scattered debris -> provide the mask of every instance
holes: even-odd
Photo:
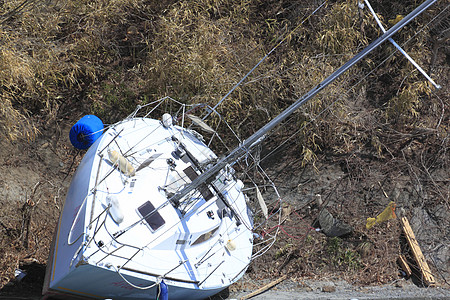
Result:
[[[257,185],[256,188],[257,198],[262,211],[265,218],[266,219],[268,219],[268,210],[266,204],[258,187]]]
[[[367,218],[366,229],[370,229],[372,227],[376,224],[392,219],[396,218],[395,212],[395,208],[396,206],[395,202],[391,201],[385,209],[375,218]]]
[[[15,279],[18,283],[19,282],[28,274],[26,272],[20,269],[16,269],[15,272]]]
[[[420,271],[422,275],[422,279],[423,283],[427,286],[435,286],[435,281],[433,276],[422,252],[417,241],[407,218],[402,216],[401,221],[401,225],[409,245],[412,251],[414,257],[419,267]]]
[[[409,278],[411,275],[412,274],[411,269],[408,264],[406,259],[404,255],[400,255],[397,261],[400,266],[402,270],[405,274],[403,275],[407,278]]]
[[[336,287],[335,286],[331,286],[327,285],[322,287],[322,292],[326,292],[331,293],[336,291]]]
[[[327,209],[323,209],[319,214],[318,219],[319,224],[324,234],[330,237],[339,237],[344,236],[350,234],[353,230],[351,226],[333,217],[333,216]]]
[[[282,276],[276,280],[271,282],[255,291],[240,298],[242,300],[249,299],[269,289],[278,284],[287,278],[287,275],[284,275]]]

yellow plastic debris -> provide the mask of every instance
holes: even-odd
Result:
[[[367,218],[366,229],[369,229],[375,225],[375,224],[380,223],[387,220],[396,218],[395,212],[395,208],[396,206],[395,202],[391,201],[382,213],[381,213],[375,218]]]
[[[401,15],[397,15],[395,19],[391,19],[388,21],[391,26],[392,24],[392,26],[399,22],[400,21],[405,17]]]

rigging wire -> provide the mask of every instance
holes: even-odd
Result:
[[[112,241],[110,242],[114,241],[118,242],[114,236],[110,233],[109,233],[107,229],[108,234],[112,237]],[[110,253],[106,252],[105,251],[106,256],[111,255],[115,256],[117,255],[113,254],[114,251]],[[140,248],[136,251],[135,255],[140,251],[144,248]],[[136,110],[133,114],[135,117],[137,114],[138,110]],[[95,231],[93,237],[88,243],[88,244],[93,240],[95,236]],[[120,247],[126,246],[130,246],[119,242],[122,246]],[[273,239],[272,245],[275,242],[276,234]],[[120,274],[118,275],[121,275],[120,272],[116,271]],[[118,125],[122,122],[120,122],[116,125]],[[236,199],[231,202],[235,203],[234,202]],[[243,212],[239,212],[240,215]],[[105,210],[100,214],[104,213]],[[132,284],[130,281],[129,283],[132,285]],[[149,287],[145,287],[147,288],[151,287],[150,285]],[[112,125],[113,128],[115,125]],[[227,225],[230,226],[231,226],[231,224]],[[120,258],[122,257],[116,256]],[[246,225],[245,222],[244,225]],[[129,259],[132,260],[132,258]],[[106,226],[105,229],[106,231]],[[251,230],[250,228],[249,230]],[[103,250],[102,252],[104,252]]]
[[[306,124],[305,124],[280,145],[268,154],[261,159],[260,162],[264,160],[275,152],[279,150],[285,143],[291,139],[301,131],[308,125],[317,119],[321,115],[330,109],[335,103],[341,99],[342,95],[341,95],[332,103],[328,106],[315,117]],[[377,66],[373,69],[361,79],[357,83],[347,90],[344,94],[347,95],[349,91],[360,83],[366,78],[383,64],[399,50],[395,50],[394,52],[385,59]],[[449,7],[447,6],[441,13],[436,16],[428,23],[422,28],[418,31],[409,39],[405,42],[402,46],[406,44],[413,38],[427,27],[431,23],[442,13]],[[254,253],[253,259],[263,254],[264,253]],[[277,234],[281,226],[275,226],[277,229]],[[275,129],[269,136],[277,131]],[[259,162],[255,164],[259,167]],[[262,252],[265,252],[269,249],[267,249]]]
[[[334,102],[335,103],[337,100]],[[367,74],[366,76],[368,76]],[[373,72],[373,71],[372,70],[372,72]],[[370,73],[369,72],[369,74],[370,74]],[[323,112],[322,111],[322,113],[323,113]],[[320,114],[319,113],[319,115],[320,115]]]
[[[299,24],[292,30],[276,45],[250,70],[244,77],[242,77],[240,81],[230,90],[228,92],[212,109],[213,111],[217,109],[217,107],[221,105],[221,104],[236,88],[240,86],[245,79],[269,56],[282,44],[301,26],[313,15],[328,2],[326,0],[320,5],[309,15]],[[205,119],[209,116],[211,112],[209,112],[202,118]]]
[[[331,104],[317,116],[314,120],[318,118],[317,117],[327,110],[339,100],[340,100],[340,97]],[[370,72],[362,79],[357,83],[358,84],[374,71],[375,69],[379,67],[378,65],[376,68],[375,68]],[[350,88],[350,89],[346,91],[346,94],[349,90],[353,89],[356,84]],[[119,270],[117,270],[117,273],[125,280],[119,272]],[[264,254],[260,252],[257,254],[259,254],[258,256]],[[277,227],[277,231],[278,231],[280,227],[278,225]],[[253,256],[252,259],[256,258],[257,256]],[[272,246],[276,239],[274,239],[273,243],[271,244]],[[390,59],[390,56],[383,62],[384,63],[389,57]],[[300,131],[298,131],[294,134],[296,134]],[[264,159],[268,156],[266,156],[262,159]],[[259,164],[255,164],[258,166],[259,168]],[[147,287],[145,288],[150,288],[151,286]],[[308,124],[312,122],[313,120],[308,123]],[[268,250],[268,249],[264,251],[264,252]],[[214,106],[213,111],[215,108]],[[131,283],[128,284],[132,285]],[[325,0],[324,4],[326,2]],[[281,218],[281,213],[280,216]],[[278,149],[277,147],[276,149]],[[266,249],[265,247],[264,249]]]
[[[280,150],[283,145],[284,145],[293,138],[299,133],[307,126],[315,121],[322,115],[338,102],[344,95],[348,95],[349,91],[355,88],[359,84],[364,81],[367,77],[380,67],[395,54],[399,51],[396,49],[379,64],[371,70],[362,78],[343,93],[339,95],[337,99],[330,104],[313,118],[302,126],[294,133],[281,143],[277,147],[267,154],[260,160],[263,161],[276,152]],[[436,19],[447,10],[450,5],[449,5],[437,15],[406,41],[402,45],[402,47],[411,41],[414,37],[420,33],[427,27]],[[288,125],[285,124],[278,127],[279,128],[267,135],[270,136],[277,132],[282,127]],[[338,87],[340,88],[345,84],[343,83]]]

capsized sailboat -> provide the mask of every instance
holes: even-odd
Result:
[[[173,124],[173,116],[165,113],[160,120],[139,117],[136,111],[131,117],[111,126],[90,146],[73,177],[60,220],[48,275],[49,291],[65,293],[102,299],[148,299],[168,289],[171,299],[201,299],[213,295],[240,278],[248,266],[252,256],[252,217],[242,190],[244,184],[236,177],[230,165],[222,169],[213,180],[203,184],[186,196],[176,201],[170,198],[184,186],[189,184],[217,160],[217,156],[200,140],[199,134],[192,130]],[[91,136],[102,129],[95,116],[81,119],[72,129],[72,136],[76,136],[82,147],[87,135]],[[160,103],[172,100],[165,97]]]
[[[435,2],[427,0],[326,79],[221,159],[191,126],[197,126],[220,140],[213,129],[201,119],[185,112],[186,106],[178,102],[181,109],[171,114],[163,114],[158,118],[149,118],[151,105],[140,107],[126,119],[103,129],[103,124],[94,116],[86,116],[74,126],[70,136],[75,147],[89,148],[73,177],[55,235],[48,265],[44,290],[44,295],[63,295],[99,299],[204,299],[217,293],[241,278],[255,255],[252,251],[254,223],[248,200],[243,191],[243,183],[233,169],[233,165],[243,157],[251,157],[250,150],[262,140],[265,134],[279,124],[298,108]],[[160,108],[171,98],[164,98],[151,104]]]

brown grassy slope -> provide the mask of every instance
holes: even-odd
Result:
[[[291,34],[286,35],[304,20],[318,5],[318,1],[233,1],[217,0],[203,1],[85,0],[49,1],[3,1],[0,7],[0,134],[3,141],[31,140],[62,121],[72,123],[86,113],[96,113],[108,124],[126,115],[136,106],[167,95],[188,103],[204,102],[213,105],[274,46],[283,38],[288,38],[218,109],[234,127],[240,136],[245,137],[273,117],[350,58],[378,35],[379,31],[367,10],[358,11],[355,1],[331,1]],[[397,178],[407,179],[414,197],[403,205],[410,210],[417,207],[449,207],[448,178],[448,135],[449,131],[448,94],[448,38],[442,33],[445,28],[445,0],[440,2],[394,37],[445,88],[433,93],[428,84],[414,68],[388,44],[380,48],[294,115],[269,138],[268,151],[298,130],[290,153],[295,169],[326,159],[339,166],[350,180],[348,191],[363,192],[364,198],[355,206],[363,210],[363,219],[381,209],[382,205],[371,205],[370,196],[378,182],[388,181],[393,191]],[[416,1],[373,1],[373,6],[382,16],[387,27],[398,13],[404,15],[417,6]],[[24,209],[20,205],[15,223],[4,223],[8,230],[21,225]],[[21,257],[23,244],[8,249],[8,253]],[[11,234],[3,240],[12,245],[21,234]],[[334,252],[344,249],[339,241],[331,241]],[[356,210],[343,213],[350,222],[355,219]],[[310,124],[315,117],[332,103],[331,107]],[[376,282],[378,273],[371,273],[372,282]],[[310,264],[310,269],[318,269],[315,261]],[[283,251],[277,256],[281,259],[287,255]],[[292,253],[309,252],[306,248]]]

